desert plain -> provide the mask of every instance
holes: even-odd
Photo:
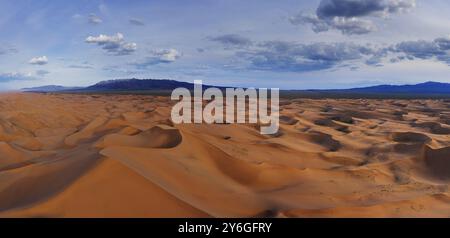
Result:
[[[174,103],[169,97],[144,95],[99,95],[19,93],[0,94],[0,217],[450,217],[450,100],[342,99],[280,99],[280,131],[274,135],[261,135],[257,124],[173,124],[170,118],[171,107]]]

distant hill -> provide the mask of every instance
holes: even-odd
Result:
[[[194,83],[182,82],[173,80],[163,79],[138,79],[132,78],[134,79],[123,79],[102,81],[98,83],[88,87],[79,90],[84,91],[125,91],[148,90],[172,90],[179,87],[185,87],[183,88],[194,89]]]
[[[44,85],[46,86],[33,87],[29,88],[25,88],[21,89],[21,91],[28,92],[55,92],[69,90],[73,90],[82,89],[82,87],[68,87],[56,85]]]
[[[413,85],[381,85],[368,87],[339,90],[331,90],[334,91],[350,92],[357,93],[387,93],[391,94],[396,93],[422,94],[450,94],[450,84],[446,83],[432,82],[431,81],[427,82]]]
[[[372,98],[376,99],[391,98],[403,99],[426,98],[434,99],[446,98],[450,98],[450,84],[446,83],[432,82],[428,82],[412,85],[381,85],[366,87],[343,89],[317,90],[284,90],[280,92],[282,97],[299,98],[297,97],[310,98]]]

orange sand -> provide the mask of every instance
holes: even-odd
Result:
[[[276,136],[260,136],[257,125],[218,124],[214,125],[173,125],[170,120],[171,102],[168,97],[108,95],[20,94],[1,94],[0,99],[0,217],[238,217],[261,216],[290,217],[450,217],[450,100],[311,100],[307,99],[281,100],[281,130]]]

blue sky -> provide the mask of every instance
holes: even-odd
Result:
[[[124,78],[167,78],[184,81],[202,80],[208,84],[237,86],[278,87],[283,89],[330,88],[342,88],[381,84],[398,84],[431,81],[450,82],[450,2],[445,0],[274,0],[222,0],[108,1],[84,0],[78,1],[46,0],[0,0],[0,90],[5,90],[52,84],[71,86],[86,86],[102,80]]]

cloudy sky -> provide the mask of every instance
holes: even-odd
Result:
[[[52,84],[71,86],[86,86],[102,80],[122,78],[167,78],[191,82],[195,79],[202,79],[204,83],[220,85],[291,88],[299,89],[314,88],[342,88],[380,84],[399,84],[432,81],[450,82],[450,1],[444,0],[248,0],[169,0],[125,1],[119,0],[101,1],[91,0],[69,1],[41,0],[0,0],[0,90]]]

